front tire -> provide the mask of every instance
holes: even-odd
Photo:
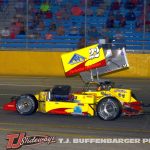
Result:
[[[121,113],[122,108],[121,110],[121,105],[120,103],[116,98],[112,97],[107,97],[103,99],[98,103],[96,111],[97,111],[97,114],[100,119],[108,121],[117,119],[120,115]]]
[[[29,95],[23,95],[18,98],[16,103],[16,107],[19,114],[24,115],[30,115],[34,113],[34,111],[35,113],[38,107],[38,103],[36,99],[33,95],[27,94]]]

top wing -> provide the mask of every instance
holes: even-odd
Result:
[[[126,54],[125,48],[113,50],[109,49],[104,50],[101,46],[100,49],[98,44],[94,44],[96,45],[89,46],[81,49],[66,53],[61,56],[66,76],[70,76],[81,73],[80,74],[83,80],[83,81],[88,82],[94,79],[94,76],[97,76],[102,75],[108,73],[110,73],[114,71],[123,69],[129,67],[129,66]]]

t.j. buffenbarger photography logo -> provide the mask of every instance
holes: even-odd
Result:
[[[8,143],[7,141],[6,149],[18,149],[22,147],[23,146],[27,145],[40,144],[46,143],[49,144],[56,143],[55,137],[51,136],[27,136],[26,133],[18,133],[14,134],[8,134],[7,137]]]

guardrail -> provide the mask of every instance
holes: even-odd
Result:
[[[78,38],[70,39],[71,38],[63,39],[65,38],[60,38],[58,39],[50,39],[52,40],[38,39],[2,39],[0,41],[0,50],[10,49],[11,50],[20,49],[21,47],[21,50],[26,50],[30,49],[37,50],[47,50],[52,51],[50,50],[54,49],[58,51],[64,51],[65,48],[67,52],[69,50],[71,51],[75,49],[78,49]],[[123,45],[126,46],[126,51],[129,52],[130,52],[149,53],[150,49],[150,41],[146,41],[140,40],[142,41],[136,40],[127,40],[123,43],[115,43],[116,47],[117,49],[118,47]],[[106,43],[110,45],[107,47],[111,48],[111,46],[109,46],[113,43]],[[87,44],[90,45],[90,43]]]

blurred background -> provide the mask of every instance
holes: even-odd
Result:
[[[115,45],[118,49],[125,46],[127,51],[134,52],[149,53],[150,49],[150,0],[0,0],[0,50],[13,49],[25,50],[28,49],[34,50],[63,51],[70,51],[88,46],[96,43],[105,44],[106,48],[112,48],[112,45]]]

